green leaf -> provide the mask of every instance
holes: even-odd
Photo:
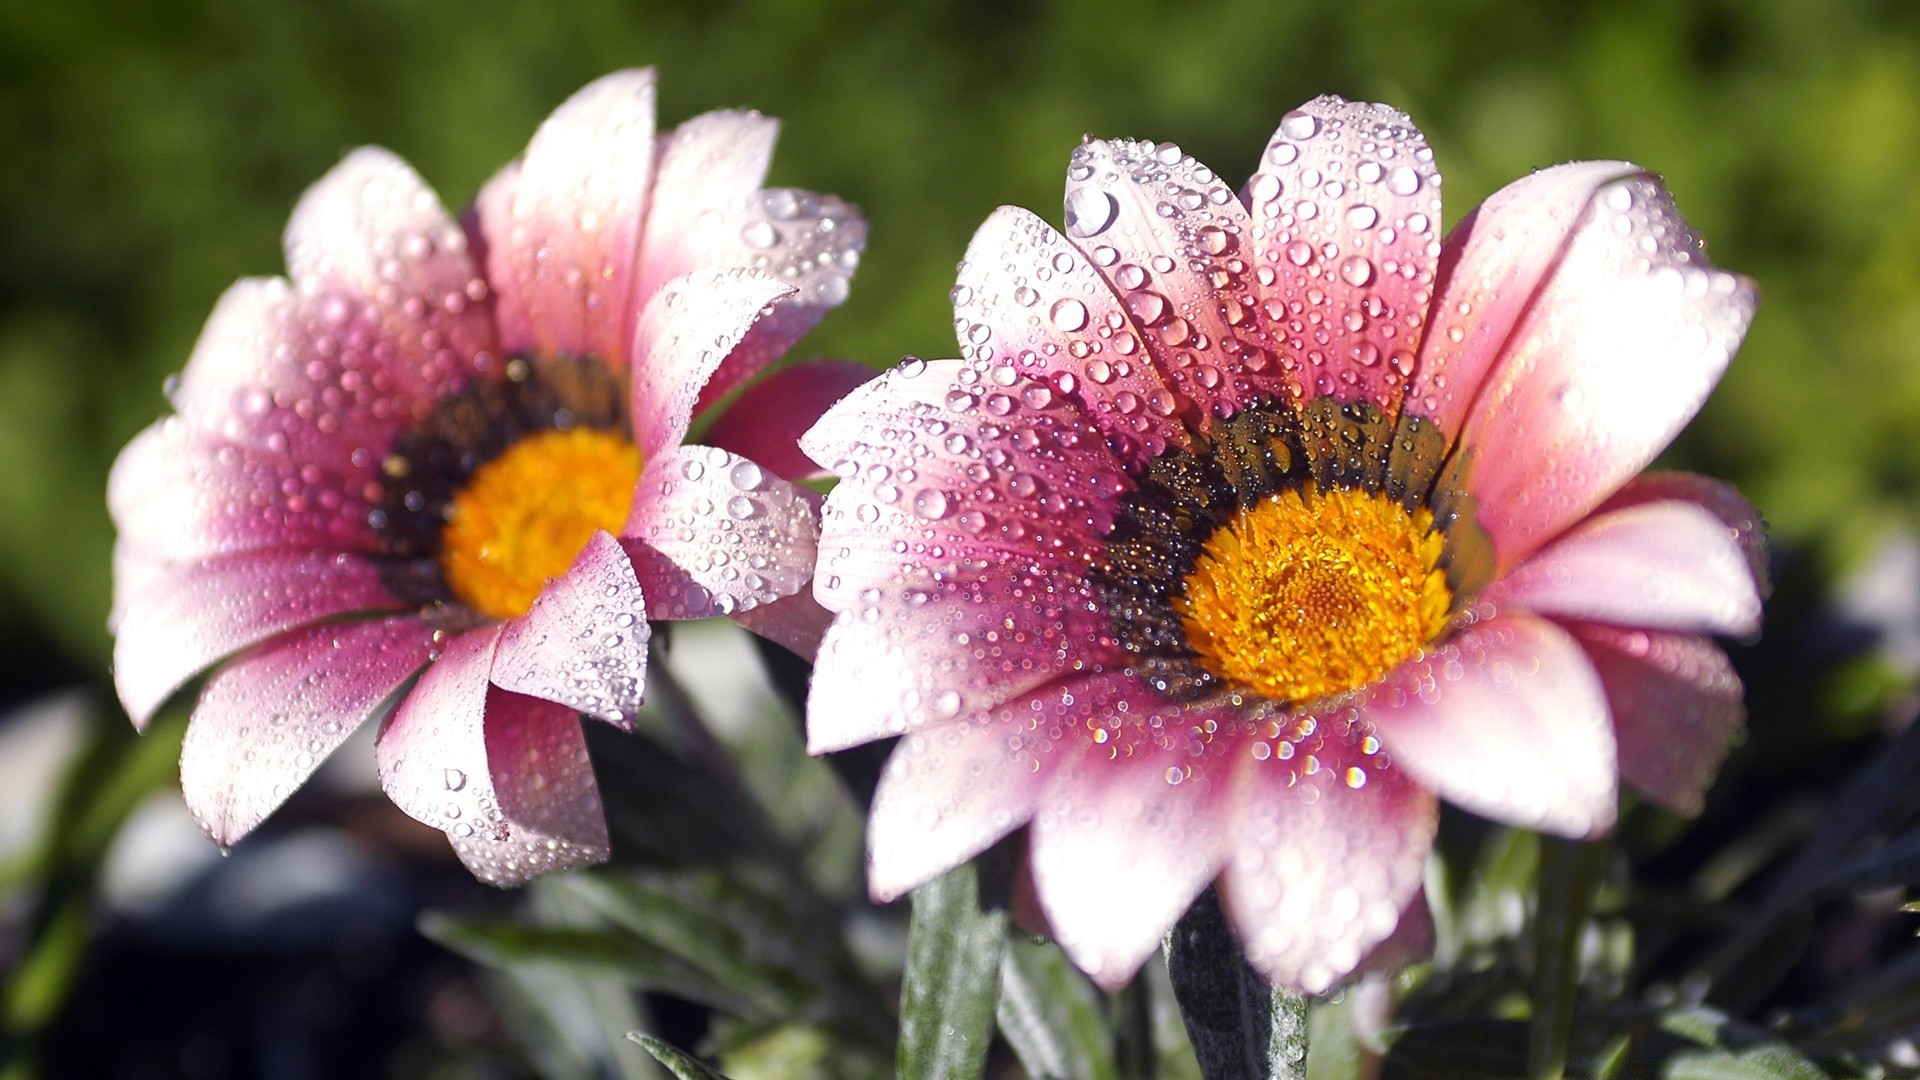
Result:
[[[1534,975],[1527,1075],[1534,1080],[1557,1080],[1565,1074],[1580,976],[1579,941],[1590,916],[1609,848],[1605,842],[1587,842],[1542,836],[1534,927]]]
[[[726,1076],[656,1037],[641,1032],[630,1032],[627,1037],[641,1046],[674,1075],[679,1080],[730,1080]]]
[[[1001,987],[996,1013],[998,1025],[1032,1080],[1117,1080],[1119,1075],[1114,1062],[1113,1035],[1103,1017],[1099,995],[1056,946],[1014,934],[1001,960]]]
[[[1274,988],[1247,963],[1238,941],[1229,928],[1213,887],[1203,891],[1172,931],[1168,940],[1168,971],[1202,1075],[1209,1080],[1268,1080],[1304,1080],[1307,1057],[1307,1005],[1303,997]]]
[[[977,864],[967,863],[915,891],[902,990],[900,1039],[897,1056],[899,1075],[910,1080],[975,1079],[981,1075],[992,1036],[1007,918],[1004,910],[982,910]]]
[[[1362,1080],[1364,1055],[1353,1022],[1353,990],[1335,1000],[1313,1002],[1309,1016],[1309,1036],[1310,1048],[1307,1061],[1306,1080]]]
[[[1668,1062],[1662,1074],[1666,1080],[1828,1080],[1828,1074],[1804,1057],[1784,1046],[1768,1045],[1739,1052],[1717,1051],[1689,1052],[1677,1055]]]

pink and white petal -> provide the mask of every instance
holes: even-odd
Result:
[[[956,331],[964,359],[991,384],[1009,381],[1001,372],[1040,381],[1081,403],[1115,455],[1129,465],[1142,465],[1170,446],[1186,448],[1192,439],[1178,417],[1179,403],[1154,366],[1125,307],[1084,255],[1043,220],[1021,208],[1001,207],[974,234],[952,292]]]
[[[816,430],[838,447],[825,458],[842,479],[825,504],[815,594],[829,609],[842,607],[863,588],[913,570],[958,561],[1044,561],[1064,567],[1085,567],[1101,556],[1122,495],[1132,484],[1082,410],[1042,383],[1015,376],[1005,385],[972,382],[972,369],[962,368],[938,405],[921,400],[918,386],[899,396],[887,392],[897,383],[920,380],[897,371],[849,396]]]
[[[255,828],[313,773],[317,766],[426,663],[433,646],[433,630],[411,615],[353,623],[320,625],[291,632],[252,649],[223,666],[207,683],[189,723],[181,755],[181,784],[187,805],[201,826],[221,847],[232,845]]]
[[[126,540],[154,558],[183,561],[269,549],[374,551],[379,541],[367,520],[371,504],[367,482],[346,479],[317,464],[306,464],[244,445],[226,443],[178,416],[161,419],[137,435],[118,456],[108,478],[107,505],[118,530]]]
[[[984,712],[1070,674],[1092,670],[1120,654],[1094,588],[1074,574],[1002,560],[936,575],[925,571],[868,588],[833,624],[819,650],[808,700],[808,748],[812,754],[835,750]]]
[[[635,277],[634,305],[640,309],[665,282],[693,270],[746,263],[717,263],[705,257],[711,232],[719,228],[724,209],[741,199],[758,193],[770,164],[780,123],[753,110],[717,110],[697,116],[660,135],[656,149],[654,173]]]
[[[1577,221],[1598,188],[1640,171],[1628,162],[1590,161],[1551,166],[1505,186],[1468,214],[1445,238],[1440,256],[1437,295],[1405,405],[1407,412],[1435,421],[1450,441],[1458,435],[1485,379],[1560,258]]]
[[[799,446],[800,437],[833,405],[878,374],[872,367],[850,361],[812,360],[784,368],[750,385],[705,430],[703,442],[753,460],[782,478],[793,481],[826,477],[832,475],[808,458]]]
[[[867,832],[869,892],[876,902],[889,902],[977,854],[1026,823],[1062,752],[1074,747],[1056,741],[1055,732],[1079,730],[1112,691],[1112,675],[1090,679],[1072,679],[1041,688],[989,710],[906,735],[889,757],[874,796]]]
[[[792,293],[791,288],[758,271],[737,268],[715,271],[699,271],[672,280],[653,296],[640,315],[634,331],[632,354],[631,416],[634,438],[645,460],[650,461],[684,441],[701,391],[714,372],[752,326],[768,314],[771,303]]]
[[[1746,553],[1736,532],[1705,508],[1691,501],[1652,501],[1599,512],[1564,533],[1481,594],[1497,608],[1516,607],[1558,617],[1685,632],[1750,636],[1759,633],[1762,599]]]
[[[1573,624],[1567,628],[1581,644],[1604,685],[1614,721],[1622,779],[1665,809],[1691,817],[1702,811],[1703,797],[1745,719],[1742,684],[1724,653],[1704,637],[1589,624]]]
[[[1466,482],[1504,572],[1610,495],[1651,460],[1698,410],[1743,336],[1758,298],[1751,282],[1713,267],[1658,180],[1644,172],[1603,186],[1590,200],[1553,272],[1520,322],[1483,389],[1459,441],[1469,460]]]
[[[1255,741],[1242,763],[1234,805],[1238,829],[1233,853],[1220,878],[1222,901],[1253,966],[1277,984],[1319,994],[1350,974],[1395,930],[1406,904],[1419,887],[1438,822],[1438,803],[1410,775],[1368,750],[1359,732],[1337,716],[1293,719],[1293,730],[1277,739]]]
[[[720,224],[703,256],[712,267],[741,266],[764,272],[795,289],[792,295],[775,304],[771,312],[752,327],[706,383],[695,410],[705,410],[786,352],[850,294],[850,281],[866,244],[866,222],[857,209],[835,197],[791,189],[772,189],[739,198],[722,211]]]
[[[597,357],[618,371],[626,366],[636,305],[634,290],[637,258],[645,219],[655,151],[655,78],[652,69],[620,71],[600,78],[574,94],[541,124],[520,160],[488,183],[477,200],[479,229],[485,241],[488,278],[493,285],[502,349],[511,354]]]
[[[731,618],[737,624],[753,633],[779,644],[812,663],[835,615],[817,602],[810,590],[804,588],[794,594],[735,613]]]
[[[488,679],[503,626],[495,624],[463,633],[446,642],[439,655],[383,723],[375,741],[376,760],[383,790],[403,812],[456,838],[479,835],[505,840],[508,826],[489,766],[486,725],[491,685]]]
[[[1171,143],[1087,140],[1074,150],[1066,192],[1067,234],[1089,257],[1121,301],[1167,384],[1190,406],[1186,419],[1200,430],[1213,418],[1229,416],[1260,396],[1286,397],[1290,387],[1264,328],[1251,265],[1250,228],[1247,211],[1224,181]]]
[[[1373,690],[1362,709],[1398,767],[1442,797],[1476,813],[1511,824],[1560,835],[1587,837],[1611,828],[1617,811],[1616,747],[1604,688],[1584,653],[1567,632],[1545,619],[1522,612],[1507,612],[1451,635],[1419,658],[1402,665]]]
[[[548,582],[526,614],[505,623],[491,668],[491,682],[502,689],[554,702],[631,731],[643,697],[650,636],[645,597],[628,556],[617,540],[603,530],[591,537],[566,573]]]
[[[649,619],[688,619],[730,615],[797,593],[808,584],[816,559],[817,515],[807,495],[748,460],[709,446],[678,446],[649,461],[637,484],[635,499],[621,537],[645,597]]]
[[[137,727],[142,727],[170,695],[194,675],[220,659],[291,629],[342,615],[396,610],[402,606],[387,592],[378,569],[363,558],[325,552],[271,552],[239,555],[195,563],[168,565],[123,604],[114,645],[114,680],[121,700]]]
[[[1230,729],[1236,720],[1229,710],[1184,709],[1153,693],[1134,677],[1111,675],[1087,681],[1077,693],[1091,714],[1075,728],[1081,745],[1065,749],[1035,812],[1029,840],[1029,861],[1041,905],[1070,959],[1100,985],[1113,991],[1130,979],[1201,890],[1216,877],[1232,849],[1236,771],[1247,744],[1240,739],[1204,740],[1186,736],[1211,724]],[[1097,743],[1086,735],[1095,724],[1106,738]]]
[[[480,880],[499,887],[514,887],[544,874],[606,861],[611,849],[597,785],[578,716],[569,706],[492,687],[486,699],[485,740],[486,763],[504,824],[504,835],[450,831],[449,837],[463,864]]]
[[[1291,361],[1303,397],[1372,402],[1391,418],[1400,406],[1431,304],[1442,223],[1439,173],[1423,137],[1407,116],[1391,107],[1325,96],[1309,102],[1283,117],[1246,189],[1253,227],[1253,259],[1276,344]]]
[[[1637,475],[1598,507],[1597,514],[1650,502],[1683,501],[1694,503],[1717,517],[1734,536],[1763,595],[1769,591],[1768,561],[1765,525],[1757,508],[1729,483],[1701,475],[1682,472],[1650,472]]]

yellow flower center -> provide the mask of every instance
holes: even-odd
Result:
[[[1445,544],[1425,508],[1410,513],[1390,497],[1349,489],[1315,490],[1310,485],[1277,493],[1238,511],[1207,540],[1177,606],[1192,650],[1211,673],[1278,700],[1305,701],[1358,688],[1379,679],[1443,631],[1452,597],[1439,562]]]
[[[481,614],[503,619],[525,614],[548,581],[564,573],[597,530],[619,533],[630,509],[642,462],[638,449],[616,432],[578,428],[537,432],[523,437],[476,471],[449,504],[439,559],[448,585],[457,598]]]

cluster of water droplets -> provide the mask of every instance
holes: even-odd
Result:
[[[1083,566],[1102,549],[1099,540],[1111,526],[1116,498],[1129,484],[1098,430],[1051,382],[1026,378],[1006,364],[983,370],[961,361],[928,364],[911,359],[837,408],[810,437],[810,447],[842,481],[826,503],[821,541],[820,586],[825,596],[848,593],[864,583],[965,558],[1000,557]]]
[[[1359,387],[1374,401],[1393,401],[1411,373],[1431,300],[1442,226],[1439,177],[1430,149],[1405,115],[1383,106],[1322,97],[1283,118],[1246,190],[1252,224],[1252,244],[1267,317],[1286,351],[1304,361],[1310,394],[1352,398]]]
[[[497,650],[493,671],[495,685],[557,703],[617,725],[630,728],[641,702],[650,632],[645,616],[645,598],[623,550],[608,534],[597,534],[567,574],[550,582],[525,616],[507,625]]]
[[[749,460],[716,448],[688,444],[655,462],[643,477],[636,498],[632,537],[668,560],[649,567],[646,601],[648,618],[680,619],[727,615],[769,603],[798,591],[808,580],[815,560],[813,508],[796,489]],[[650,554],[641,550],[635,560],[647,560]]]
[[[488,755],[503,826],[496,835],[452,830],[448,834],[463,863],[479,879],[499,886],[513,886],[549,872],[605,859],[608,848],[605,821],[584,738],[577,720],[569,711],[518,707],[513,715],[489,717]],[[446,773],[449,786],[462,779],[451,769]]]
[[[865,241],[865,221],[855,210],[836,197],[793,189],[779,188],[752,192],[713,212],[715,221],[703,227],[731,230],[736,249],[728,263],[755,268],[797,289],[797,303],[820,308],[836,307],[847,298],[851,276],[858,266]]]

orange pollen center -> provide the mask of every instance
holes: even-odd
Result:
[[[483,615],[505,619],[525,613],[549,580],[564,573],[598,529],[618,533],[625,522],[642,465],[638,448],[617,433],[593,429],[548,430],[526,435],[477,470],[449,505],[439,559],[448,585],[458,599]]]
[[[1238,512],[1209,537],[1177,603],[1190,646],[1208,671],[1279,701],[1302,702],[1359,688],[1380,679],[1444,630],[1452,597],[1439,563],[1445,544],[1426,509],[1409,512],[1391,498],[1354,489],[1317,490],[1309,486],[1275,494]]]

